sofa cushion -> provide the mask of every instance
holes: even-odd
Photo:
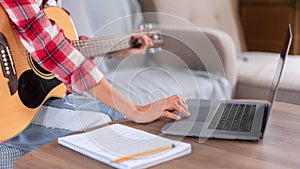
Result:
[[[106,77],[113,85],[117,89],[127,97],[135,103],[140,105],[144,105],[175,94],[179,94],[184,100],[193,98],[208,99],[231,99],[231,86],[229,82],[224,77],[217,74],[208,73],[203,71],[194,70],[190,70],[185,68],[171,67],[156,67],[152,66],[150,67],[145,67],[125,69],[123,68],[117,69],[114,71],[108,73]]]
[[[274,74],[279,57],[279,53],[253,52],[245,52],[240,55],[238,62],[238,80],[237,87],[236,98],[241,99],[267,99],[269,94],[271,84],[272,84]],[[300,57],[293,56],[289,56],[286,61],[286,65],[285,65],[276,100],[296,104],[300,104],[300,79],[296,77],[300,77],[300,72],[297,70],[300,64]]]

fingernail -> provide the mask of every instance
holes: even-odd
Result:
[[[179,116],[177,116],[177,120],[180,120],[182,118]]]

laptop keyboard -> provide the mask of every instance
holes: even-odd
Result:
[[[224,130],[237,131],[246,132],[250,132],[251,130],[252,124],[253,122],[256,105],[251,105],[227,103],[221,103],[216,112],[212,120],[209,125],[208,129]]]

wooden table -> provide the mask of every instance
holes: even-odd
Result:
[[[182,140],[192,144],[192,154],[162,164],[153,168],[229,168],[255,168],[260,169],[265,168],[269,169],[284,168],[300,168],[300,106],[282,103],[277,102],[271,114],[264,138],[264,139],[257,142],[222,140],[213,139],[203,140],[189,137]],[[59,168],[82,169],[109,168],[109,166],[84,156],[69,149],[61,146],[55,141],[29,153],[22,157],[16,164],[15,169],[35,169],[40,168],[47,169]],[[156,134],[160,134],[160,129],[166,121],[164,120],[159,120],[149,124],[138,124],[126,121],[127,120],[122,120],[117,123],[119,123],[150,132]]]

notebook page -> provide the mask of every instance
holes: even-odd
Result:
[[[134,168],[133,166],[145,166],[145,164],[152,165],[171,159],[187,154],[191,152],[191,148],[189,144],[184,143],[175,141],[161,137],[140,130],[134,129],[123,125],[117,124],[107,126],[93,131],[81,134],[74,135],[63,137],[58,139],[59,143],[74,150],[93,158],[113,166],[118,167],[122,166],[125,168]],[[112,161],[118,158],[135,154],[143,152],[171,144],[175,144],[175,148],[161,152],[145,156],[140,157],[136,159],[123,162],[121,164],[113,163]]]

